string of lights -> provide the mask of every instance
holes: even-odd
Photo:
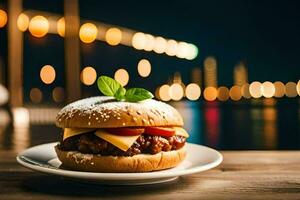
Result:
[[[223,101],[238,101],[242,99],[259,98],[268,98],[295,97],[300,95],[300,81],[296,82],[289,82],[285,84],[280,81],[273,82],[267,81],[263,82],[255,81],[248,84],[248,78],[247,69],[241,62],[234,68],[234,84],[232,87],[218,86],[217,77],[217,61],[214,57],[210,56],[205,59],[203,64],[204,74],[204,83],[205,87],[201,87],[201,81],[193,82],[185,86],[180,77],[175,76],[172,84],[164,84],[157,88],[155,94],[157,98],[163,101],[178,101],[185,97],[189,100],[194,101],[198,100],[203,92],[203,98],[207,101],[212,101],[216,100]],[[96,40],[103,41],[112,46],[119,45],[123,45],[132,47],[137,50],[151,51],[158,54],[164,54],[170,56],[175,56],[178,58],[191,60],[196,58],[198,54],[198,48],[193,44],[166,38],[136,31],[122,27],[107,24],[99,22],[83,21],[80,27],[78,35],[81,41],[85,43],[91,43]],[[57,34],[63,38],[65,34],[65,22],[64,17],[49,13],[29,10],[31,11],[25,11],[19,15],[17,22],[18,29],[23,32],[28,30],[34,37],[43,37],[47,34]],[[96,70],[92,66],[87,66],[80,72],[80,79],[83,84],[89,86],[95,83],[97,76]],[[44,65],[40,71],[40,77],[42,82],[46,84],[50,84],[54,82],[56,75],[55,68],[50,65]],[[151,64],[149,60],[145,59],[141,59],[137,65],[137,70],[139,75],[144,78],[149,76],[151,72]],[[130,77],[126,69],[120,68],[115,73],[114,78],[124,86],[129,82]],[[30,98],[35,103],[41,102],[43,97],[41,89],[36,88],[32,88],[30,92]],[[53,99],[57,102],[63,101],[64,89],[60,87],[55,87],[52,93]],[[8,20],[7,14],[4,10],[0,10],[0,28],[5,26]]]
[[[80,39],[83,43],[91,43],[96,40],[103,41],[112,46],[121,45],[132,47],[137,50],[150,51],[159,54],[164,54],[168,56],[174,56],[180,59],[194,60],[198,54],[198,50],[197,46],[191,43],[166,38],[159,36],[155,36],[149,33],[145,33],[122,27],[99,22],[82,20],[83,22],[80,27],[78,35]],[[65,22],[64,17],[55,14],[44,12],[29,10],[20,14],[17,21],[17,26],[20,31],[24,32],[28,30],[34,37],[43,37],[47,34],[57,34],[64,38],[65,30]],[[5,11],[1,9],[0,16],[1,20],[0,27],[3,27],[7,21],[7,15]]]

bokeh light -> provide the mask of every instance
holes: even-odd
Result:
[[[160,87],[157,87],[154,94],[157,99],[160,100],[159,91]]]
[[[289,82],[285,84],[285,92],[287,97],[296,97],[298,95],[297,92],[297,87],[296,83],[292,82]]]
[[[48,32],[49,28],[49,23],[47,19],[43,16],[38,15],[38,16],[33,17],[30,21],[29,26],[29,30],[32,35],[36,37],[41,37],[45,36]]]
[[[242,85],[241,90],[242,96],[247,99],[251,98],[251,95],[249,89],[250,85],[247,83],[246,83]]]
[[[0,28],[4,27],[6,25],[7,21],[7,14],[4,10],[0,10]]]
[[[26,14],[22,13],[18,16],[17,22],[17,26],[20,31],[24,32],[28,29],[30,20],[29,19],[29,18]]]
[[[64,17],[61,17],[57,22],[57,31],[60,36],[63,37],[65,36],[65,21]]]
[[[37,88],[33,88],[30,90],[30,94],[29,97],[30,95],[30,100],[34,103],[39,103],[41,102],[43,97],[42,94],[41,90]]]
[[[189,60],[192,60],[196,58],[198,54],[198,48],[193,44],[188,44],[187,48],[187,52],[185,58]]]
[[[254,98],[258,98],[262,97],[262,84],[260,82],[256,81],[254,82],[252,82],[249,87],[250,95]]]
[[[188,44],[185,42],[179,42],[178,45],[178,47],[176,55],[178,58],[185,58],[188,52]]]
[[[166,49],[165,51],[167,55],[171,56],[175,56],[177,52],[178,48],[178,43],[174,40],[168,40],[166,45]]]
[[[276,81],[274,84],[275,89],[275,93],[274,96],[278,98],[280,98],[284,96],[285,94],[285,85],[280,81]]]
[[[241,99],[242,97],[241,88],[242,87],[235,85],[231,87],[229,93],[230,98],[234,101],[237,101]]]
[[[122,69],[119,69],[115,72],[114,77],[114,79],[118,81],[122,86],[126,86],[128,84],[129,80],[129,76],[128,72],[124,69],[120,68]]]
[[[146,43],[146,39],[145,34],[141,32],[136,32],[138,33],[135,33],[132,39],[132,46],[136,49],[141,50],[145,48]]]
[[[181,100],[183,98],[184,94],[184,90],[181,84],[177,83],[175,83],[171,85],[169,90],[169,94],[172,100],[177,101]]]
[[[155,39],[154,48],[153,47],[154,52],[158,53],[159,54],[164,53],[166,49],[167,42],[164,38],[160,37],[156,37]]]
[[[185,89],[185,96],[190,100],[198,100],[201,94],[201,90],[198,84],[194,83],[190,83],[190,85],[189,83]]]
[[[55,102],[63,102],[65,98],[65,93],[64,88],[60,87],[55,87],[52,92],[52,97]]]
[[[138,65],[137,69],[138,67],[138,72],[140,76],[144,77],[148,77],[150,75],[151,71],[151,66],[150,62],[146,59],[143,59],[139,61]]]
[[[97,73],[95,69],[92,67],[88,66],[86,67],[82,70],[82,71],[80,75],[80,79],[82,83],[86,85],[90,85],[94,84],[94,81],[95,83],[97,77]]]
[[[223,86],[222,86],[220,87],[219,87],[217,92],[218,92],[217,98],[221,101],[227,101],[229,98],[229,89],[227,87]]]
[[[8,102],[9,98],[9,92],[7,88],[1,84],[0,85],[0,95],[1,93],[0,98],[0,106],[6,104]]]
[[[42,67],[40,71],[40,77],[42,81],[46,84],[51,84],[55,80],[56,74],[55,69],[50,65],[46,65]]]
[[[203,97],[204,95],[205,100],[209,101],[213,101],[217,98],[218,92],[216,88],[214,87],[209,87],[205,88],[205,89],[203,93]]]
[[[268,81],[267,81],[263,83],[262,86],[262,95],[267,98],[270,98],[274,96],[275,94],[275,88],[274,84]]]
[[[80,28],[79,33],[80,40],[85,43],[92,43],[96,38],[98,33],[98,29],[97,29],[96,25],[95,25],[92,23],[87,23],[83,24]]]
[[[155,43],[155,39],[154,36],[153,36],[150,34],[145,34],[145,39],[144,50],[147,51],[152,51],[154,47]]]
[[[300,95],[300,79],[297,84],[297,90],[299,97]]]
[[[105,38],[108,44],[112,45],[114,45],[112,46],[117,45],[121,42],[122,38],[122,31],[118,28],[109,28],[106,33]]]
[[[159,89],[159,96],[162,101],[170,101],[171,99],[169,91],[170,90],[170,86],[166,84],[164,85],[162,85]]]

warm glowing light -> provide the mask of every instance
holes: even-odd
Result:
[[[204,94],[203,92],[204,98],[208,101],[213,101],[217,98],[218,92],[216,88],[214,87],[207,87],[206,89],[205,87]]]
[[[5,26],[7,22],[7,14],[4,10],[0,10],[0,28]]]
[[[1,93],[0,98],[0,106],[6,104],[8,102],[9,98],[9,93],[5,86],[4,87],[1,83],[0,85],[0,95]],[[0,110],[0,114],[1,116],[1,112]],[[1,125],[1,121],[0,123]]]
[[[247,82],[245,85],[244,83],[242,87],[241,88],[241,92],[243,97],[247,99],[251,98],[251,93],[250,95],[249,86],[250,86]]]
[[[63,88],[61,87],[55,87],[52,92],[52,97],[55,102],[62,102],[64,100],[65,96],[65,92]]]
[[[188,44],[187,48],[187,52],[185,58],[189,60],[192,60],[196,58],[198,54],[198,48],[193,44]]]
[[[280,98],[284,96],[285,94],[285,86],[282,82],[278,81],[277,80],[274,84],[275,89],[275,93],[274,96],[278,98]]]
[[[150,62],[146,59],[143,59],[139,61],[138,65],[137,69],[138,67],[138,72],[140,76],[144,77],[148,77],[150,75],[151,71],[151,66]]]
[[[154,94],[157,99],[160,99],[159,92],[160,87],[157,87]]]
[[[164,85],[162,85],[159,89],[159,96],[162,101],[167,101],[171,100],[170,93],[169,95],[170,86],[166,84]]]
[[[132,39],[132,46],[136,49],[141,50],[145,48],[146,42],[146,38],[145,34],[141,32],[136,32],[138,33],[135,33]]]
[[[263,104],[267,106],[275,106],[276,104],[276,100],[273,98],[267,98],[263,99]]]
[[[79,32],[79,36],[82,42],[86,43],[90,43],[94,41],[96,39],[98,32],[98,30],[96,26],[92,23],[87,23],[83,24],[80,28]]]
[[[262,95],[267,98],[270,98],[274,96],[275,94],[275,88],[274,84],[268,81],[267,81],[263,83],[262,86]]]
[[[168,40],[166,46],[166,51],[165,51],[167,55],[171,56],[175,56],[177,52],[178,48],[178,43],[174,40]]]
[[[22,128],[29,127],[30,118],[28,109],[21,107],[17,107],[12,109],[13,119],[13,124],[15,127]]]
[[[115,72],[114,77],[114,79],[118,81],[122,86],[126,86],[127,85],[129,80],[129,76],[128,72],[124,69],[120,68],[122,69],[119,69]]]
[[[254,98],[260,98],[262,95],[262,84],[260,82],[256,81],[254,82],[252,82],[249,87],[250,95]]]
[[[154,49],[153,47],[154,52],[158,53],[159,54],[160,54],[165,52],[167,43],[165,39],[161,37],[157,37],[155,38]]]
[[[60,36],[63,37],[65,36],[65,21],[64,17],[61,17],[57,22],[57,31]]]
[[[152,51],[154,47],[155,43],[155,38],[150,34],[145,34],[145,39],[144,50],[147,51]]]
[[[229,98],[229,89],[227,87],[223,86],[222,86],[218,88],[218,93],[217,98],[221,101],[227,101]]]
[[[34,17],[30,20],[29,26],[29,30],[32,35],[36,37],[42,37],[46,35],[49,29],[49,23],[47,19],[44,17],[39,15]]]
[[[288,82],[287,84],[286,82],[285,88],[286,96],[289,97],[296,97],[298,95],[297,92],[297,87],[296,83],[292,82]]]
[[[237,101],[241,99],[242,98],[241,87],[236,85],[234,86],[232,86],[229,92],[229,95],[232,100]]]
[[[217,61],[215,57],[211,56],[207,57],[206,57],[204,61],[204,82],[206,87],[208,86],[213,87],[217,87]]]
[[[182,85],[179,84],[179,83],[175,83],[171,85],[169,90],[169,94],[172,100],[178,101],[182,99],[184,95],[184,91]]]
[[[198,84],[194,83],[189,83],[191,84],[188,84],[185,90],[185,94],[188,99],[191,100],[198,100],[201,94],[201,90]]]
[[[178,47],[176,55],[178,58],[185,58],[188,53],[188,44],[185,42],[179,42],[178,45]]]
[[[300,95],[300,79],[297,84],[297,90],[299,97]]]
[[[80,75],[81,82],[86,85],[91,85],[95,82],[97,77],[97,73],[95,69],[93,67],[87,66],[89,67],[85,67],[82,71]]]
[[[50,65],[46,65],[44,66],[43,66],[40,72],[40,77],[42,81],[46,84],[50,84],[55,80],[56,74],[55,69]]]
[[[26,14],[22,13],[18,16],[17,22],[17,26],[20,31],[24,32],[28,29],[30,20],[29,19],[29,18]]]
[[[33,103],[40,103],[42,100],[42,93],[40,89],[36,88],[32,88],[30,91],[30,98]]]
[[[111,28],[109,29],[108,29],[106,33],[105,38],[108,44],[113,45],[117,45],[121,42],[122,38],[122,31],[118,28]]]

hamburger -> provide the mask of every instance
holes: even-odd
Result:
[[[113,97],[101,96],[84,99],[74,102],[66,106],[57,114],[56,125],[63,129],[63,135],[61,141],[55,146],[55,150],[59,159],[64,167],[79,171],[100,172],[146,172],[167,169],[177,166],[186,157],[185,143],[189,135],[183,128],[183,119],[176,109],[165,103],[151,99],[135,102],[118,101]]]

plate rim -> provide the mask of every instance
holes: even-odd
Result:
[[[56,175],[73,178],[100,180],[133,180],[152,179],[171,178],[171,177],[188,175],[208,170],[213,168],[219,165],[223,160],[222,154],[218,151],[212,148],[202,145],[191,143],[186,143],[191,146],[196,146],[200,147],[205,148],[215,153],[217,157],[217,159],[207,164],[194,167],[190,169],[183,169],[178,171],[167,173],[163,171],[165,170],[152,172],[134,173],[105,173],[76,171],[64,169],[52,168],[35,165],[25,161],[22,157],[25,153],[35,148],[43,146],[52,145],[54,146],[58,142],[53,142],[51,143],[46,143],[34,146],[26,149],[19,153],[16,158],[17,162],[23,166],[34,171],[36,171],[48,174]]]

